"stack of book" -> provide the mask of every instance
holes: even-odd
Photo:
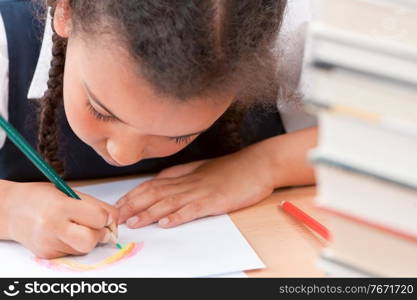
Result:
[[[316,18],[310,27],[307,55],[308,77],[312,80],[311,91],[305,101],[307,109],[317,114],[319,121],[319,146],[310,152],[310,160],[315,166],[318,185],[317,203],[319,208],[327,212],[332,239],[320,256],[319,263],[330,276],[351,276],[417,277],[417,27],[417,1],[411,0],[315,0]]]

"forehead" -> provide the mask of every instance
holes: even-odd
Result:
[[[82,83],[87,85],[98,99],[103,104],[118,117],[139,131],[151,134],[174,136],[202,130],[210,126],[215,120],[219,118],[231,103],[233,99],[231,92],[203,97],[193,98],[182,101],[171,96],[159,93],[140,73],[140,63],[136,62],[115,40],[102,41],[96,43],[86,42],[82,39],[73,39],[69,45],[69,51],[74,51],[74,63]]]

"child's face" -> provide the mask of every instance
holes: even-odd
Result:
[[[193,99],[188,102],[180,102],[158,94],[153,90],[151,85],[135,72],[136,65],[130,60],[129,56],[120,49],[116,43],[110,40],[98,42],[88,41],[75,37],[70,37],[68,43],[64,81],[64,103],[66,115],[70,125],[77,136],[91,147],[109,163],[118,166],[126,166],[147,158],[169,156],[181,150],[201,133],[210,127],[226,110],[230,105],[234,97],[230,94],[216,97],[216,99]]]

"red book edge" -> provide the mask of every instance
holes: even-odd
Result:
[[[373,222],[345,213],[333,208],[328,208],[330,207],[320,205],[316,205],[316,208],[326,213],[327,213],[352,221],[362,224],[393,235],[409,240],[413,242],[417,242],[417,236],[395,229],[386,226]]]

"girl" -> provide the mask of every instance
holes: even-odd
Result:
[[[313,128],[287,133],[275,105],[278,94],[285,99],[296,99],[297,73],[285,66],[285,48],[277,52],[275,44],[285,11],[286,0],[209,0],[205,1],[131,0],[49,0],[44,6],[38,1],[0,0],[0,10],[4,24],[3,57],[0,67],[3,99],[2,113],[40,152],[51,165],[67,179],[75,179],[155,172],[159,172],[157,177],[128,192],[114,208],[84,194],[81,202],[69,199],[49,183],[40,183],[44,178],[4,136],[0,156],[0,239],[16,240],[40,257],[49,258],[90,252],[99,242],[109,242],[109,232],[104,227],[114,221],[136,228],[155,222],[164,227],[172,227],[200,217],[225,213],[256,203],[270,195],[275,188],[314,183],[313,171],[305,161],[307,151],[315,145],[317,131]],[[36,112],[37,102],[28,100],[27,91],[41,82],[43,62],[46,58],[48,39],[52,36],[53,47],[46,92],[39,101],[40,111]],[[50,9],[52,32],[38,19],[45,14],[47,5]],[[45,31],[41,50],[40,36]]]

